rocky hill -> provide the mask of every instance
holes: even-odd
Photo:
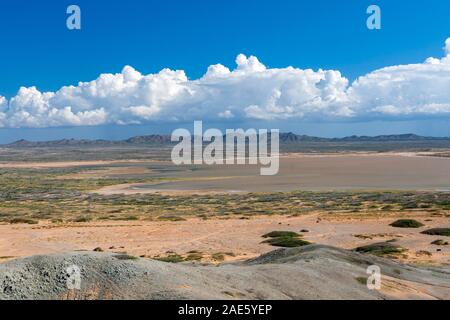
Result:
[[[393,261],[340,249],[319,245],[311,245],[299,248],[279,249],[252,260],[244,262],[223,264],[218,266],[194,264],[174,264],[142,258],[136,258],[121,254],[94,252],[76,252],[72,253],[30,257],[8,262],[0,265],[0,299],[450,299],[450,268],[431,268],[403,265]],[[382,290],[368,290],[366,284],[366,268],[371,265],[379,265],[382,273]],[[75,265],[80,269],[80,290],[69,289],[67,285],[70,273],[67,269]]]

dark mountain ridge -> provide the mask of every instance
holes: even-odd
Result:
[[[166,135],[152,134],[132,137],[128,139],[115,141],[99,139],[94,140],[84,139],[64,139],[49,141],[30,141],[22,139],[12,143],[1,145],[4,147],[59,147],[82,146],[118,146],[149,145],[172,144],[170,135]],[[410,142],[443,141],[450,141],[450,137],[430,137],[413,134],[382,135],[376,136],[358,136],[354,135],[341,138],[327,138],[304,135],[298,135],[290,132],[288,133],[280,133],[280,142],[286,144],[293,144],[305,142],[365,142],[403,142],[401,141]]]

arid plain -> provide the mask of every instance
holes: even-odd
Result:
[[[450,158],[422,152],[346,152],[314,154],[292,153],[282,154],[279,175],[272,177],[260,176],[258,166],[176,166],[160,159],[105,159],[101,160],[71,159],[44,161],[1,161],[2,197],[0,212],[0,258],[2,262],[20,257],[80,250],[122,252],[135,256],[158,259],[171,262],[196,261],[211,263],[249,259],[276,249],[261,236],[274,231],[292,231],[307,242],[329,245],[350,250],[377,243],[394,243],[398,250],[374,253],[401,261],[431,265],[450,265],[450,246],[445,245],[448,236],[422,234],[425,230],[450,227]],[[399,219],[410,219],[422,223],[418,228],[400,228],[389,225]]]

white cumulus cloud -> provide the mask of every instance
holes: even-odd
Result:
[[[184,71],[164,69],[156,74],[144,75],[128,65],[118,74],[102,74],[93,81],[79,83],[75,86],[66,86],[55,92],[40,92],[36,87],[20,88],[16,95],[8,100],[0,95],[0,127],[46,127],[114,124],[136,124],[158,121],[174,122],[178,121],[205,120],[229,121],[250,119],[296,121],[300,119],[340,120],[357,119],[396,119],[408,117],[450,116],[450,37],[445,43],[443,59],[431,57],[422,63],[386,67],[360,77],[351,84],[338,70],[305,70],[292,67],[280,68],[268,68],[254,56],[237,55],[236,66],[233,70],[220,64],[209,66],[206,73],[199,79],[189,80]]]

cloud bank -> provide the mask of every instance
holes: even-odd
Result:
[[[351,84],[338,70],[304,70],[292,67],[282,68],[268,68],[253,56],[237,55],[236,68],[232,70],[220,64],[211,65],[201,78],[191,81],[182,70],[176,71],[165,69],[156,74],[144,75],[128,65],[119,74],[101,74],[95,81],[81,82],[76,86],[66,86],[55,92],[40,92],[36,87],[20,88],[17,95],[8,100],[0,95],[0,127],[9,128],[29,127],[34,128],[48,127],[114,124],[139,124],[157,122],[183,122],[197,119],[218,121],[275,120],[297,121],[302,119],[328,121],[351,120],[382,120],[417,119],[428,117],[450,117],[450,37],[445,43],[445,54],[443,58],[428,58],[424,63],[386,67],[360,77]]]

